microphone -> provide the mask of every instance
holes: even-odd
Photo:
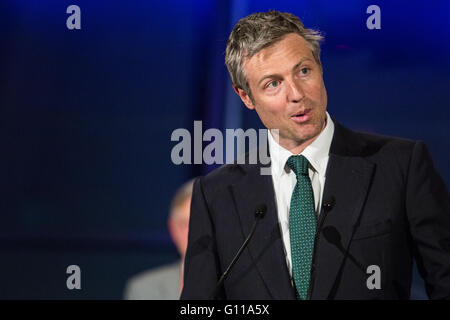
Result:
[[[236,262],[249,242],[255,231],[258,223],[265,215],[267,210],[266,204],[259,204],[256,208],[254,213],[255,215],[255,221],[249,234],[233,259],[218,281],[214,290],[210,297],[210,300],[215,300],[217,296],[218,292],[229,272]]]
[[[329,211],[334,207],[335,203],[335,198],[336,197],[332,196],[325,199],[324,198],[322,205],[322,209],[328,212]]]
[[[334,207],[335,203],[335,198],[334,196],[330,196],[328,197],[323,199],[321,207],[322,209],[323,214],[321,213],[318,220],[317,224],[319,231],[321,227],[325,218],[325,217],[328,213]]]

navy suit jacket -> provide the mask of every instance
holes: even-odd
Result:
[[[323,198],[325,203],[334,198],[334,205],[320,212],[311,275],[309,299],[408,299],[410,295],[413,256],[416,259],[419,271],[425,281],[427,293],[431,299],[450,298],[450,230],[449,195],[444,182],[434,168],[427,147],[421,142],[350,131],[335,121],[335,130],[330,150]],[[204,177],[197,179],[194,185],[182,299],[208,299],[213,291],[220,276],[229,264],[248,235],[255,220],[254,213],[256,207],[263,202],[267,205],[267,212],[258,225],[253,237],[226,279],[217,297],[221,299],[295,299],[296,295],[288,271],[278,220],[272,176],[260,174],[261,164],[233,164],[222,166]],[[381,289],[369,289],[367,282],[372,273],[365,273],[371,264],[379,267]]]

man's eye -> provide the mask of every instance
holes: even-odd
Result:
[[[279,82],[275,80],[270,82],[269,82],[267,86],[268,88],[272,87],[273,88],[277,87],[279,83]]]
[[[308,74],[309,70],[309,68],[302,68],[300,71],[302,75],[304,75]]]

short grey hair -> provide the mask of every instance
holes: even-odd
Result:
[[[239,20],[233,29],[227,42],[225,57],[225,62],[231,77],[233,84],[246,92],[253,101],[248,81],[243,69],[243,63],[245,59],[249,59],[259,51],[279,41],[286,35],[290,33],[296,33],[305,39],[309,45],[316,63],[322,68],[320,57],[320,43],[324,38],[318,31],[305,28],[301,20],[296,16],[290,13],[286,13],[270,10],[271,11],[254,13]]]

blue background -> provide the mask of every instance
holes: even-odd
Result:
[[[169,140],[174,129],[185,128],[193,132],[193,120],[203,120],[203,128],[262,128],[255,113],[246,109],[233,92],[224,62],[226,40],[234,24],[241,18],[253,12],[274,9],[291,12],[299,16],[307,27],[321,30],[325,37],[322,49],[324,78],[328,93],[328,112],[341,123],[353,129],[423,140],[429,148],[436,167],[448,185],[450,181],[449,107],[450,103],[450,46],[449,1],[277,1],[247,0],[222,1],[192,0],[143,1],[11,0],[0,2],[0,195],[0,299],[120,299],[127,279],[135,273],[178,259],[166,228],[168,206],[175,189],[187,179],[210,171],[214,166],[172,164],[170,154],[175,142]],[[82,290],[67,290],[66,285],[66,266],[78,264],[82,271]],[[66,9],[71,3],[81,7],[81,30],[68,30]],[[366,9],[371,3],[381,7],[381,30],[368,30]],[[421,281],[416,277],[413,298],[425,298]]]

